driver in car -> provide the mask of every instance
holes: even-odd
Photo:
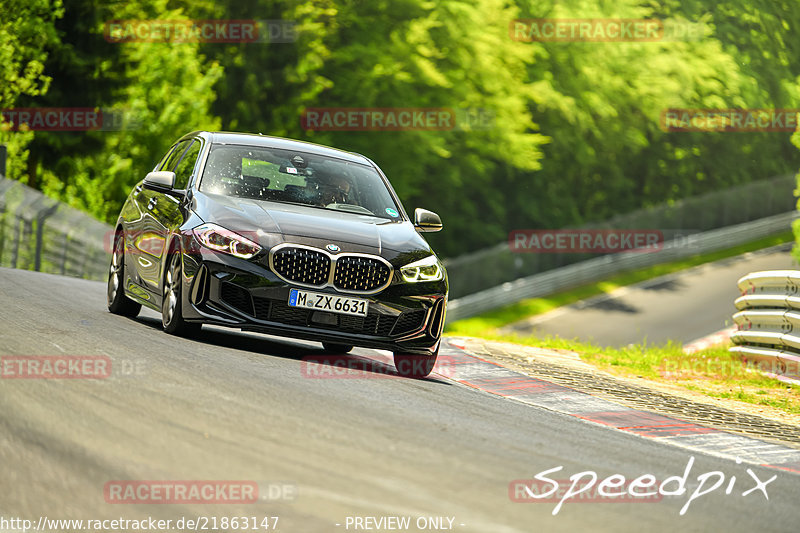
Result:
[[[338,175],[324,177],[320,176],[318,193],[320,205],[325,206],[332,204],[345,204],[350,203],[349,196],[351,189],[351,183],[347,178]]]

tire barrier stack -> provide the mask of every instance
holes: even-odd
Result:
[[[788,383],[800,384],[800,271],[790,270],[777,270],[751,273],[741,278],[737,283],[742,295],[735,300],[735,307],[740,310],[732,316],[737,328],[731,336],[731,340],[734,344],[729,351],[741,356],[744,363],[753,365],[772,377]]]

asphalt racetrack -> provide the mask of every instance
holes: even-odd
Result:
[[[670,340],[685,344],[732,325],[732,316],[735,311],[734,300],[740,295],[737,285],[737,280],[751,271],[797,269],[799,264],[790,256],[791,244],[746,254],[707,264],[619,289],[611,293],[559,308],[547,313],[514,324],[506,329],[543,337],[550,335],[596,343],[602,346],[624,346],[631,343],[663,343]]]
[[[0,269],[0,354],[4,356],[100,356],[111,360],[111,373],[104,379],[0,379],[0,480],[4,497],[0,517],[67,519],[159,518],[166,520],[205,517],[280,517],[274,530],[289,532],[389,531],[389,517],[409,517],[412,531],[448,530],[470,532],[551,531],[797,531],[799,519],[800,476],[790,472],[699,454],[481,392],[437,374],[421,381],[372,370],[343,377],[311,370],[304,357],[320,355],[319,345],[218,328],[205,328],[197,339],[174,338],[160,331],[160,317],[146,310],[136,320],[110,315],[105,308],[105,284],[26,271]],[[511,482],[562,466],[548,476],[567,489],[570,475],[592,470],[600,480],[617,473],[630,480],[648,473],[660,480],[683,475],[692,456],[686,494],[626,502],[569,500],[561,507],[555,502],[516,502],[509,489]],[[140,480],[241,480],[258,484],[258,501],[214,504],[109,503],[108,484]],[[377,361],[386,360],[386,353],[358,349],[353,353]],[[723,476],[718,489],[688,501]],[[773,478],[765,487],[769,500],[755,485]]]

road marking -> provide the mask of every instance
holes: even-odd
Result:
[[[745,462],[800,474],[800,450],[793,448],[723,431],[667,416],[628,407],[553,383],[516,372],[466,352],[462,346],[443,339],[439,354],[448,357],[450,375],[441,377],[490,394],[568,415],[585,421],[690,450],[732,460],[740,459]]]
[[[736,331],[736,326],[731,326],[687,343],[683,347],[683,352],[686,354],[692,354],[702,350],[728,342],[732,333]]]

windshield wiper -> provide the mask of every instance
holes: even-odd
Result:
[[[349,204],[332,203],[325,206],[326,209],[330,209],[337,210],[346,211],[355,213],[366,214],[373,216],[375,216],[375,214],[369,210],[359,205]]]

